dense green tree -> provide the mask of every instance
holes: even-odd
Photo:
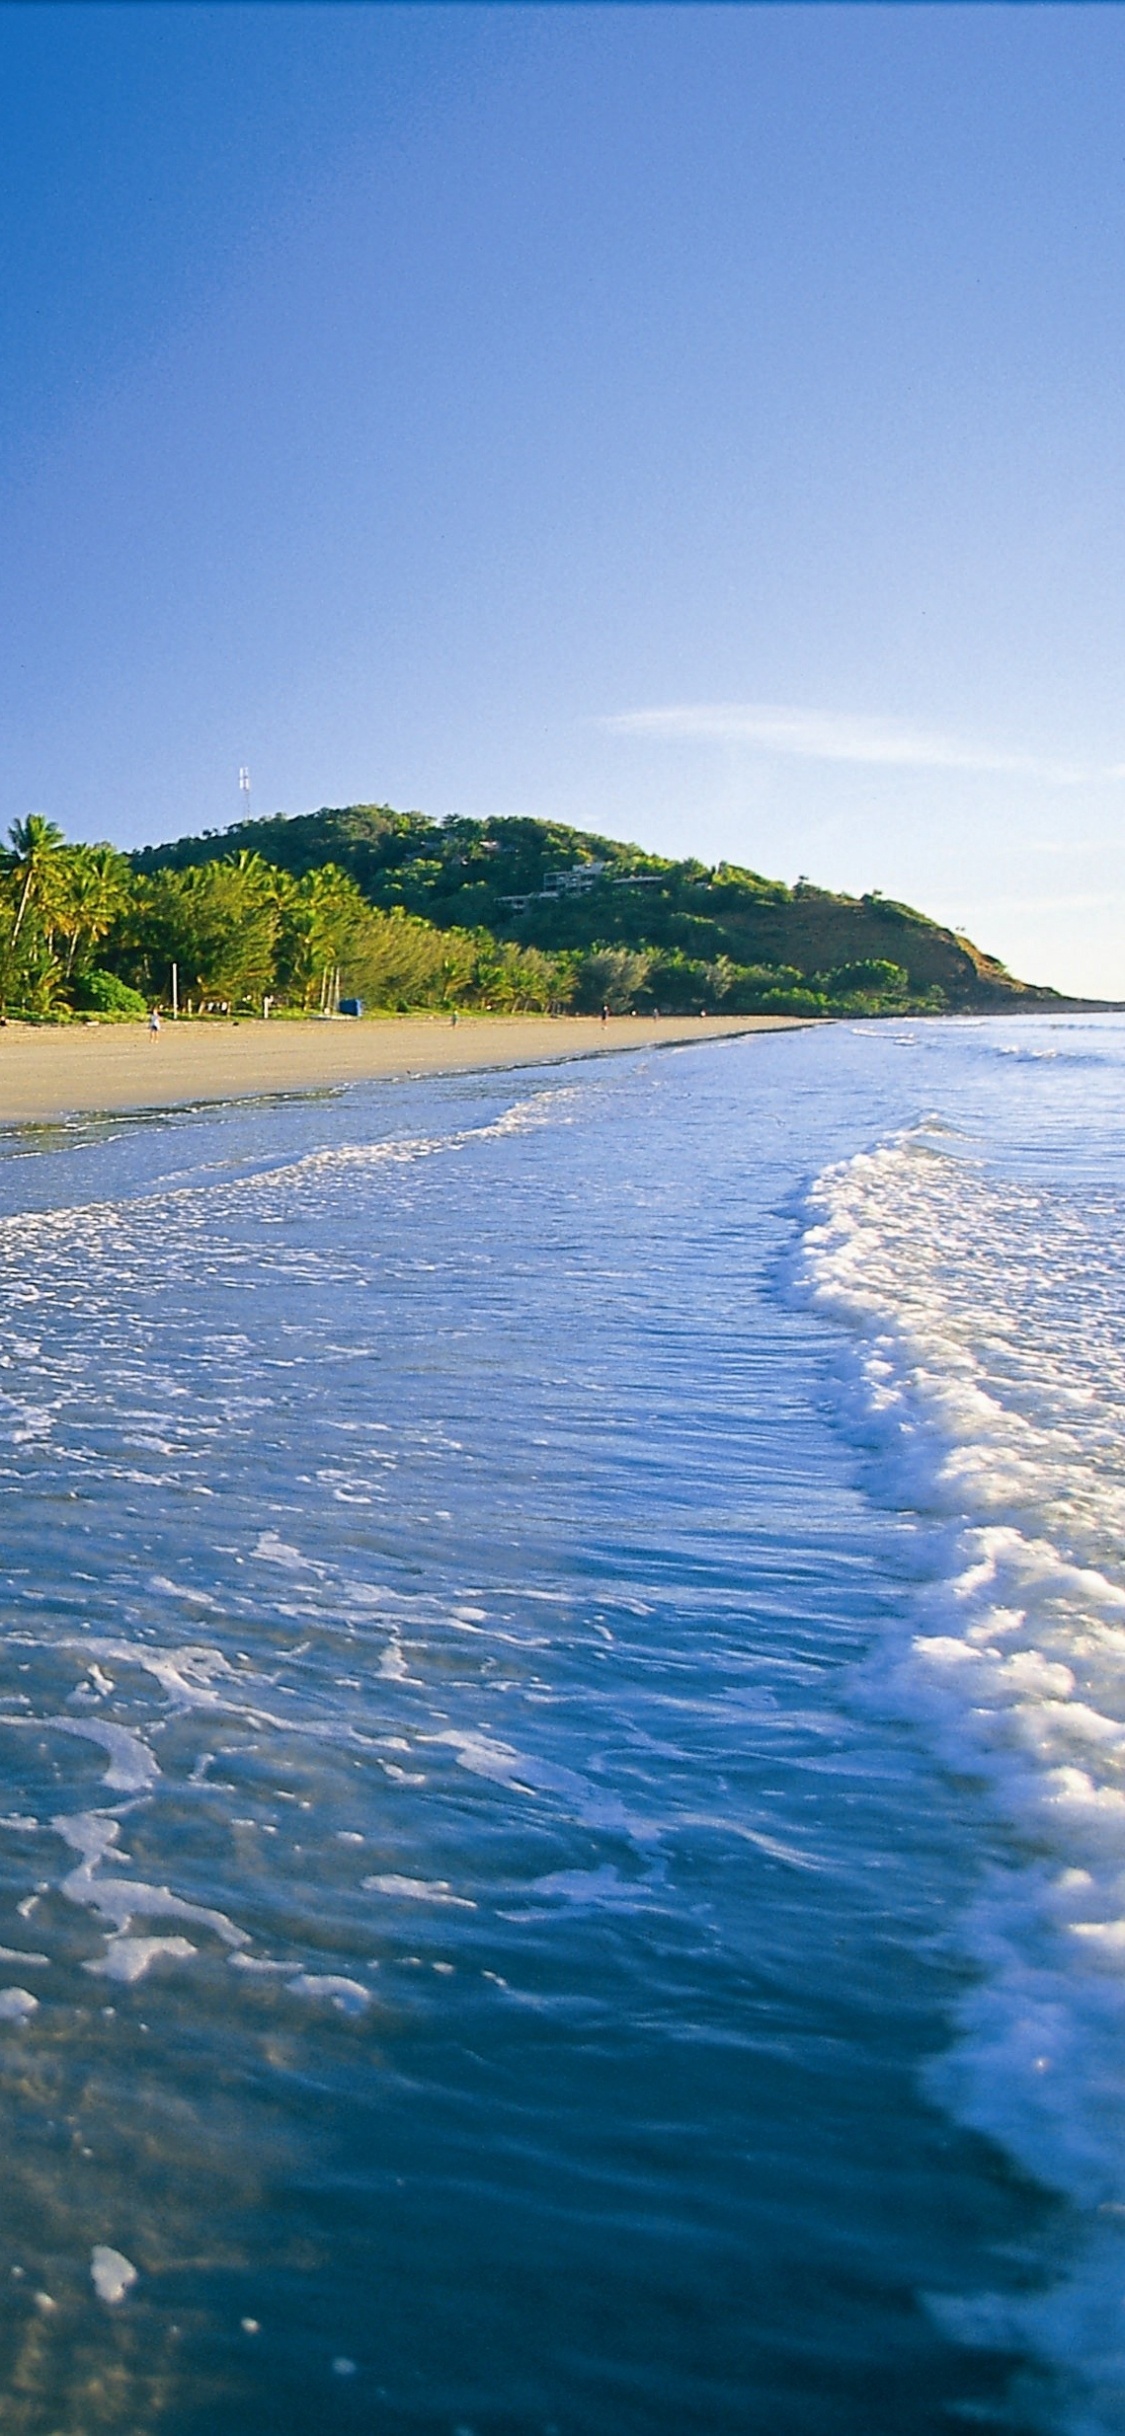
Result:
[[[522,949],[511,942],[499,942],[486,932],[478,934],[472,970],[472,994],[479,1002],[498,1012],[545,1012],[568,1003],[573,993],[573,975],[568,961],[553,958],[536,949]]]
[[[399,1009],[455,1003],[469,994],[473,970],[475,944],[466,934],[440,930],[399,909],[389,914],[371,913],[355,967],[357,992],[372,1008]]]
[[[43,931],[49,931],[68,850],[62,830],[43,815],[33,813],[14,823],[9,832],[11,850],[8,867],[17,892],[11,930],[12,945],[16,944],[28,913],[38,914]]]
[[[54,901],[55,921],[65,943],[64,972],[68,981],[90,958],[92,952],[112,929],[129,900],[134,883],[128,860],[108,844],[69,847],[61,864]]]
[[[177,965],[182,1000],[234,1004],[258,999],[268,991],[274,976],[274,953],[280,918],[276,876],[260,858],[246,853],[233,860],[207,864],[184,871],[162,871],[139,889],[132,920],[152,993],[166,998],[169,993],[171,965]]]
[[[603,1005],[613,1014],[629,1012],[644,986],[652,959],[646,954],[615,946],[599,949],[583,958],[576,969],[576,1004],[584,1011],[596,1012]]]
[[[371,964],[375,946],[374,916],[357,886],[338,866],[329,864],[296,880],[278,874],[279,928],[277,946],[277,984],[280,995],[308,1010],[315,1005],[323,1009],[331,1004],[336,981],[347,994],[371,994]]]

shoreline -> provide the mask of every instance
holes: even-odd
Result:
[[[552,1016],[460,1016],[456,1025],[436,1015],[353,1019],[288,1018],[166,1021],[154,1039],[144,1023],[38,1026],[10,1021],[0,1032],[0,1124],[58,1120],[69,1116],[131,1112],[433,1074],[484,1071],[808,1027],[803,1016],[688,1017],[670,1018]]]

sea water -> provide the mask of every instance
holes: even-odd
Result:
[[[320,2436],[920,2436],[959,2424],[1096,2436],[1125,2428],[1125,1245],[1125,1026],[1063,1018],[835,1027],[549,1068],[12,1131],[0,1138],[0,2429],[28,2436]]]

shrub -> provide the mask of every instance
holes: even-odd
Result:
[[[80,976],[75,983],[75,1004],[80,1011],[136,1017],[143,1017],[147,1011],[147,1002],[139,992],[113,974],[94,967]]]
[[[832,998],[861,996],[883,1000],[905,996],[910,978],[905,968],[891,961],[879,958],[870,958],[839,966],[815,977],[814,986]]]

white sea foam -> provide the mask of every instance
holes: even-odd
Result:
[[[272,1205],[289,1206],[322,1189],[352,1191],[356,1178],[457,1154],[550,1124],[576,1095],[572,1086],[549,1086],[516,1101],[491,1120],[440,1133],[338,1143],[234,1177],[217,1178],[206,1169],[183,1183],[168,1182],[123,1201],[99,1200],[0,1217],[0,1246],[5,1268],[0,1294],[0,1328],[7,1319],[7,1338],[0,1337],[0,1370],[39,1364],[41,1345],[18,1334],[11,1324],[16,1310],[52,1297],[60,1281],[66,1290],[76,1266],[105,1292],[115,1279],[128,1288],[158,1250],[162,1269],[167,1276],[176,1251],[197,1263],[200,1227],[206,1225],[209,1237],[224,1218],[240,1219],[251,1208],[258,1220],[275,1215]],[[0,1391],[0,1441],[20,1445],[51,1437],[65,1396],[60,1376],[47,1365],[51,1394]],[[182,1459],[184,1448],[164,1435],[167,1414],[152,1413],[136,1442]],[[125,1476],[163,1485],[169,1476],[139,1472]],[[291,1282],[298,1274],[293,1257],[288,1264]]]
[[[140,1735],[133,1730],[113,1723],[53,1716],[44,1718],[0,1714],[0,1727],[42,1731],[47,1728],[100,1744],[110,1760],[103,1781],[110,1788],[125,1792],[148,1791],[160,1774],[159,1764]]]
[[[1125,1683],[1125,1254],[1119,1209],[1108,1193],[1084,1204],[1039,1187],[994,1182],[944,1147],[932,1125],[826,1173],[813,1190],[802,1267],[804,1292],[852,1334],[848,1404],[884,1492],[928,1529],[933,1573],[918,1595],[909,1641],[891,1656],[895,1689],[959,1771],[977,1779],[1000,1827],[1002,1854],[962,1930],[981,1975],[961,2011],[958,2040],[932,2078],[943,2100],[1074,2204],[1076,2228],[1069,2272],[1045,2298],[943,2309],[967,2340],[1031,2340],[1054,2364],[1066,2391],[1049,2415],[1079,2436],[1125,2427]]]
[[[370,1992],[355,1980],[342,1975],[301,1972],[284,1983],[290,1992],[318,2003],[327,2003],[335,2010],[352,2017],[357,2017],[365,2012],[371,2001]]]
[[[42,1721],[57,1730],[96,1742],[106,1751],[110,1762],[103,1779],[107,1787],[125,1792],[148,1791],[160,1774],[159,1765],[142,1737],[134,1730],[108,1722],[55,1718]]]
[[[105,1955],[86,1964],[85,1968],[95,1974],[126,1984],[133,1984],[145,1976],[155,1961],[191,1960],[198,1950],[183,1937],[137,1937],[121,1934],[108,1939]]]
[[[111,2245],[99,2244],[93,2248],[91,2260],[91,2278],[98,2297],[108,2305],[118,2305],[137,2282],[138,2271],[131,2261]]]
[[[323,1147],[287,1165],[264,1170],[252,1181],[259,1186],[315,1175],[344,1175],[362,1168],[392,1164],[405,1164],[532,1130],[549,1122],[557,1107],[575,1097],[573,1086],[542,1089],[514,1103],[494,1119],[481,1125],[461,1128],[446,1135],[411,1137],[339,1144]]]
[[[222,1709],[233,1706],[215,1687],[216,1679],[228,1686],[246,1680],[246,1676],[213,1646],[192,1644],[165,1647],[117,1638],[86,1636],[64,1645],[81,1651],[85,1660],[94,1660],[89,1672],[96,1678],[100,1673],[95,1660],[101,1656],[121,1666],[134,1666],[155,1679],[174,1710],[189,1711],[210,1705]],[[84,1721],[69,1723],[69,1730],[103,1742],[109,1748],[109,1736],[129,1731]],[[149,1776],[159,1775],[159,1769],[151,1753],[147,1753]]]
[[[38,1999],[30,1992],[18,1986],[11,1986],[0,1989],[0,2021],[26,2022],[38,2010]]]
[[[447,1881],[439,1880],[431,1881],[392,1873],[369,1875],[361,1881],[364,1888],[394,1898],[471,1909],[477,1908],[472,1901],[453,1892]]]
[[[419,1737],[420,1742],[451,1746],[457,1754],[457,1764],[474,1775],[531,1796],[546,1794],[559,1798],[585,1825],[622,1831],[638,1842],[647,1842],[660,1831],[631,1815],[617,1796],[596,1791],[585,1777],[570,1769],[514,1749],[482,1731],[452,1728]]]
[[[193,1951],[184,1940],[133,1940],[128,1936],[134,1918],[173,1918],[195,1923],[213,1932],[228,1947],[237,1948],[249,1943],[248,1936],[220,1910],[198,1905],[176,1895],[170,1888],[118,1876],[107,1878],[100,1874],[102,1862],[119,1859],[115,1849],[120,1831],[120,1820],[104,1813],[85,1813],[56,1817],[52,1826],[81,1860],[61,1881],[61,1892],[75,1905],[84,1906],[111,1923],[115,1934],[107,1940],[106,1958],[86,1966],[125,1980],[136,1977],[148,1966],[143,1960],[135,1970],[128,1961],[132,1948],[171,1944],[182,1953]],[[114,1950],[126,1956],[120,1968],[114,1966]]]

